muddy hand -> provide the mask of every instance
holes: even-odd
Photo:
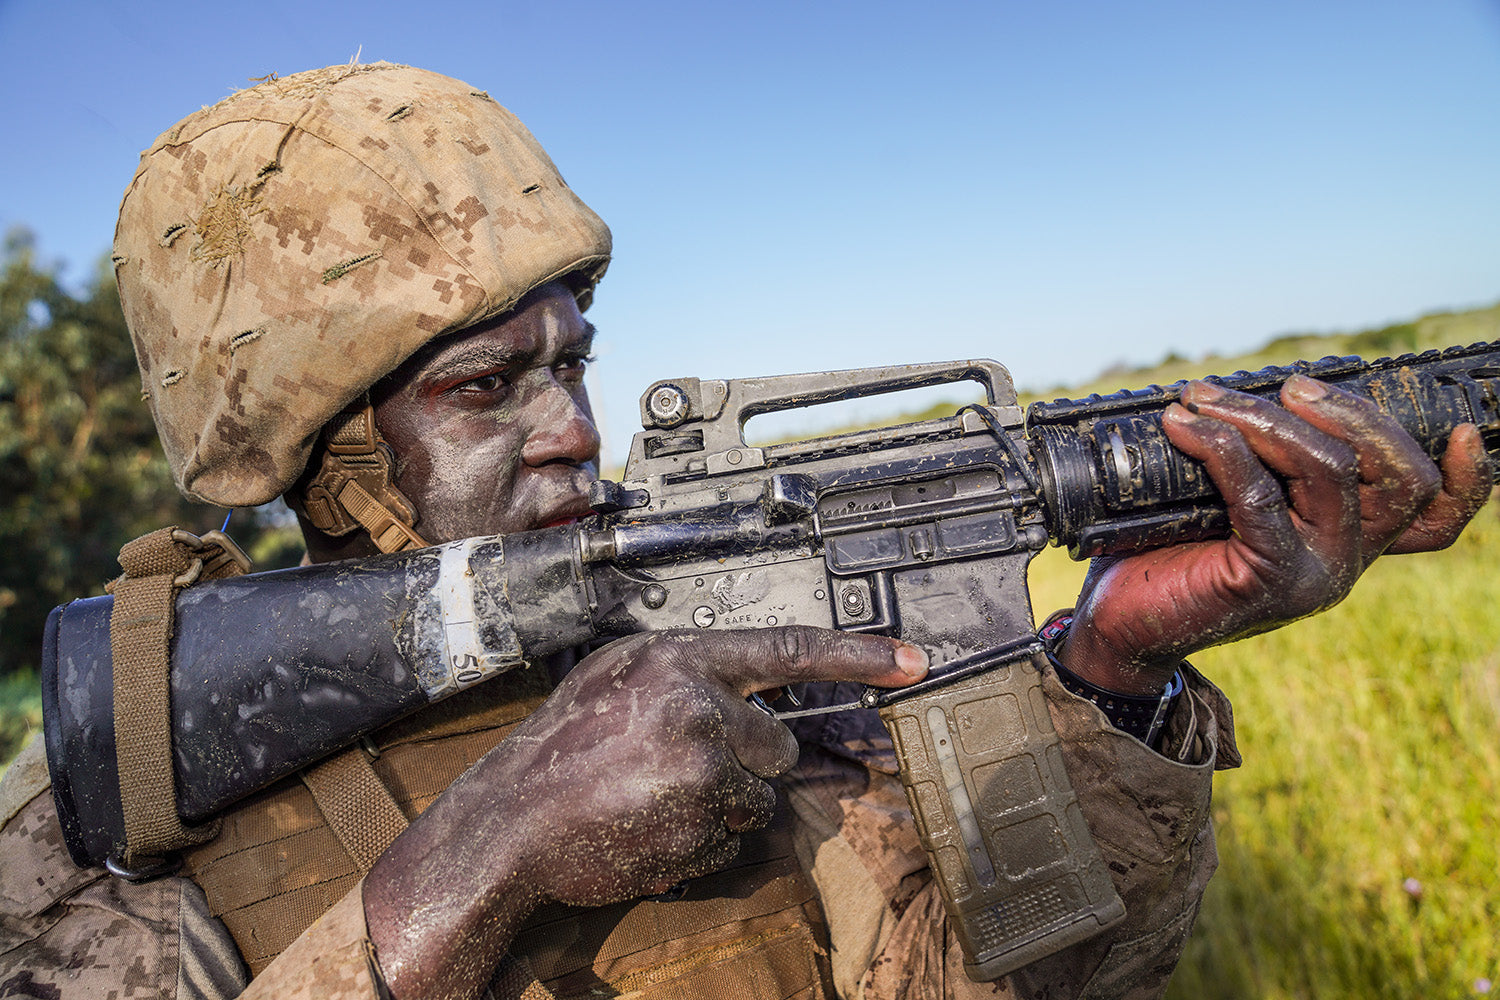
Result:
[[[1416,442],[1402,431],[1392,418],[1380,412],[1370,401],[1303,375],[1289,379],[1282,392],[1283,403],[1311,424],[1353,445],[1357,453],[1365,565],[1381,554],[1433,551],[1450,546],[1488,498],[1492,483],[1488,459],[1478,428],[1468,424],[1455,428],[1439,466],[1434,465]]]
[[[767,780],[794,764],[798,749],[787,727],[745,701],[751,692],[812,680],[845,680],[884,686],[902,686],[925,674],[926,655],[896,640],[795,627],[748,631],[652,633],[619,640],[585,658],[531,717],[459,779],[394,844],[367,878],[364,901],[379,959],[395,995],[466,995],[482,987],[523,917],[541,900],[596,906],[663,891],[676,883],[723,867],[736,855],[739,833],[768,823],[776,796]]]
[[[1345,596],[1366,567],[1384,551],[1424,551],[1450,544],[1488,496],[1490,480],[1478,432],[1467,424],[1452,435],[1440,469],[1395,422],[1361,399],[1305,376],[1295,376],[1282,389],[1283,406],[1201,382],[1191,383],[1165,415],[1166,434],[1179,449],[1203,462],[1226,502],[1233,534],[1227,539],[1181,544],[1130,557],[1095,560],[1086,579],[1069,639],[1059,654],[1065,665],[1102,686],[1126,693],[1158,692],[1181,658],[1197,650],[1263,632],[1330,607]]]

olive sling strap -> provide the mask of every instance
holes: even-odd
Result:
[[[407,827],[408,821],[389,791],[371,765],[369,755],[362,746],[356,745],[313,767],[305,769],[300,776],[328,825],[363,875],[370,871],[379,857]]]
[[[214,837],[218,822],[186,827],[178,816],[172,761],[170,718],[170,656],[176,596],[181,589],[199,581],[237,575],[249,569],[249,561],[232,541],[216,530],[200,537],[173,526],[149,533],[126,544],[118,557],[125,574],[112,582],[111,650],[115,667],[113,680],[117,759],[127,843],[123,857],[111,860],[113,873],[137,881],[173,870],[166,856]],[[304,772],[304,781],[328,823],[361,872],[367,872],[408,822],[374,771],[363,748],[356,746]]]

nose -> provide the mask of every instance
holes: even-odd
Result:
[[[521,460],[526,466],[537,467],[555,462],[581,465],[597,461],[600,445],[600,437],[594,422],[586,392],[580,386],[576,396],[561,384],[554,383],[535,404],[530,432],[522,447]]]

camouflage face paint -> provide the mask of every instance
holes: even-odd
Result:
[[[517,309],[496,320],[430,344],[379,384],[374,393],[377,425],[398,456],[397,487],[417,506],[423,536],[433,542],[524,530],[565,522],[588,513],[587,488],[595,475],[599,440],[582,380],[593,331],[581,316],[570,290],[553,282],[524,299]]]

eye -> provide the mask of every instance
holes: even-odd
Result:
[[[507,384],[503,376],[499,373],[491,373],[466,381],[454,387],[454,391],[466,393],[493,393],[503,390]]]
[[[589,364],[595,359],[592,355],[564,358],[554,369],[557,378],[561,381],[575,383],[581,382]]]

